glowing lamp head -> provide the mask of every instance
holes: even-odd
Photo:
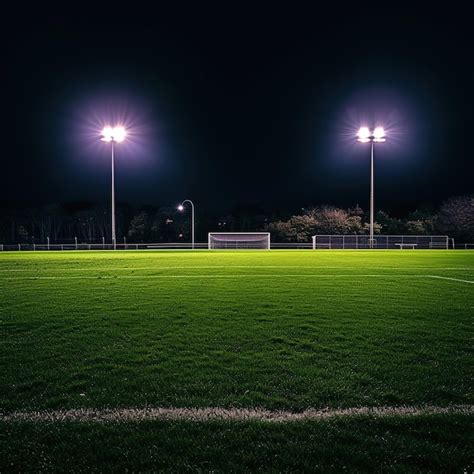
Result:
[[[373,133],[373,137],[374,141],[378,142],[382,142],[385,141],[385,132],[383,127],[376,127]]]
[[[113,138],[116,142],[121,142],[125,140],[126,134],[125,128],[122,126],[117,126],[116,128],[115,126]]]
[[[101,140],[107,142],[109,142],[113,140],[113,128],[109,126],[106,126],[102,131],[101,136],[102,136]]]
[[[184,209],[183,205],[179,205],[177,209],[182,212]]]
[[[364,143],[370,141],[370,132],[368,127],[361,127],[358,132],[357,136],[359,141]]]
[[[365,143],[370,142],[384,142],[386,137],[385,131],[383,127],[378,126],[372,131],[367,127],[361,127],[358,132],[357,136],[359,142]]]
[[[106,126],[102,131],[102,136],[101,140],[105,142],[120,142],[124,141],[124,140],[126,136],[126,131],[124,127],[122,126],[118,126],[114,127]]]

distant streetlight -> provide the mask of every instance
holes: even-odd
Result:
[[[122,126],[117,126],[113,127],[107,126],[102,130],[101,137],[102,141],[111,143],[111,181],[112,185],[111,194],[111,211],[112,219],[111,223],[112,229],[112,242],[114,250],[116,250],[116,234],[115,211],[115,167],[114,148],[114,144],[124,141],[126,134],[126,129]]]
[[[371,171],[370,194],[370,226],[369,247],[372,248],[374,247],[374,143],[379,142],[386,142],[384,128],[379,126],[372,131],[370,131],[368,127],[361,127],[358,132],[357,136],[359,142],[364,143],[371,142]]]
[[[192,248],[194,251],[195,245],[195,230],[194,211],[194,205],[192,201],[187,199],[186,199],[178,206],[178,210],[181,212],[185,211],[184,210],[184,204],[188,202],[191,206],[192,216],[191,215],[192,225]]]

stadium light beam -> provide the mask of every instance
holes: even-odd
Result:
[[[120,143],[124,141],[126,136],[126,131],[124,127],[119,125],[114,127],[108,126],[104,127],[101,134],[101,140],[111,144],[111,228],[113,249],[116,250],[116,231],[115,208],[115,143]]]
[[[386,136],[384,128],[378,125],[373,131],[370,131],[368,127],[361,127],[358,132],[357,136],[360,143],[371,143],[371,163],[370,167],[371,171],[370,186],[370,215],[369,246],[372,250],[374,246],[374,143],[386,142]]]
[[[195,245],[195,226],[194,209],[194,205],[192,201],[188,199],[186,199],[177,207],[180,212],[184,211],[184,204],[188,202],[191,206],[192,216],[191,215],[192,233],[192,248],[194,251]]]

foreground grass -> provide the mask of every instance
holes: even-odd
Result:
[[[316,423],[267,424],[263,423],[204,423],[166,422],[91,424],[68,423],[64,424],[13,424],[6,427],[2,436],[4,454],[0,461],[0,471],[63,471],[90,472],[171,470],[175,472],[192,471],[214,472],[295,471],[326,472],[421,472],[472,472],[473,460],[469,447],[473,443],[471,420],[456,416],[448,417],[436,416],[405,419],[396,418],[380,420],[368,418],[342,419]]]
[[[122,252],[0,253],[0,314],[3,338],[0,354],[3,366],[0,405],[3,412],[84,407],[258,407],[293,410],[324,407],[473,404],[470,337],[474,304],[474,285],[457,280],[474,281],[474,252],[429,251],[425,252],[276,251],[272,252]],[[379,466],[415,465],[428,469],[438,466],[462,467],[467,460],[467,417],[453,416],[390,421],[362,419],[294,425],[160,423],[95,425],[79,424],[9,424],[5,448],[15,468],[32,469],[25,457],[57,459],[59,468],[77,459],[77,466],[127,466],[134,470],[161,467],[216,469],[274,466],[278,469],[338,468],[340,458],[352,469],[366,470],[371,462]],[[362,444],[370,447],[363,459],[355,454]],[[80,451],[91,451],[81,462]],[[435,275],[456,280],[434,279]]]
[[[474,286],[466,283],[422,277],[432,273],[474,280],[474,253],[430,252],[305,252],[181,253],[177,252],[30,254],[0,254],[0,315],[5,336],[0,353],[5,367],[1,407],[5,410],[86,407],[141,406],[263,406],[267,408],[301,410],[307,407],[377,405],[471,403],[470,371],[472,310],[474,306]]]

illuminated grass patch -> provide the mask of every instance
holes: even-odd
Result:
[[[310,409],[376,407],[473,405],[470,371],[471,349],[470,336],[474,299],[474,253],[459,251],[382,251],[166,252],[120,252],[0,253],[0,314],[5,337],[0,351],[4,368],[1,402],[2,412],[81,409],[164,408],[202,408],[211,407],[299,412]]]

